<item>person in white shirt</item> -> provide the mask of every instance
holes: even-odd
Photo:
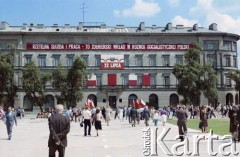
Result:
[[[97,137],[98,135],[99,137],[98,130],[102,130],[102,126],[101,121],[103,117],[101,113],[99,108],[96,109],[95,120],[95,128],[97,133]]]
[[[91,118],[91,112],[89,108],[90,107],[86,107],[86,108],[82,113],[82,117],[84,120],[83,119],[84,123],[84,136],[87,136],[87,126],[88,128],[88,135],[91,136],[91,120],[92,116]]]

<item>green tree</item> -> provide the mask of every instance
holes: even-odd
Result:
[[[75,59],[72,67],[66,71],[61,66],[52,72],[52,86],[56,89],[60,91],[60,94],[55,96],[59,104],[60,103],[66,103],[67,107],[75,107],[77,102],[81,100],[82,100],[83,96],[82,91],[82,86],[83,80],[88,74],[88,72],[84,63],[80,57],[76,57]]]
[[[50,74],[41,72],[38,67],[33,63],[35,62],[30,62],[24,66],[22,73],[22,87],[26,94],[29,98],[33,104],[35,106],[39,106],[41,111],[43,112],[43,106],[46,101],[45,88],[47,84],[47,82],[51,79],[51,75]]]
[[[0,89],[0,95],[1,103],[7,103],[7,105],[12,106],[13,104],[14,106],[17,89],[16,83],[14,81],[14,54],[16,50],[15,46],[13,45],[8,45],[8,49],[6,51],[2,51],[0,54],[0,80],[1,84]]]
[[[217,77],[211,65],[202,65],[200,64],[200,60],[201,48],[197,45],[195,45],[195,47],[190,49],[186,52],[184,56],[185,60],[185,65],[176,64],[173,69],[173,73],[178,80],[177,90],[178,94],[183,96],[183,98],[182,103],[187,104],[193,104],[193,99],[201,95],[201,92],[207,98],[211,100],[213,100],[217,99],[217,86],[216,88]]]
[[[232,70],[230,71],[229,72],[230,78],[235,81],[236,85],[235,84],[235,89],[238,91],[240,91],[240,71],[236,70]]]

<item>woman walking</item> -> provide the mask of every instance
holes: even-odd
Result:
[[[167,114],[168,114],[166,110],[162,109],[164,110],[161,110],[160,114],[161,112],[162,122],[163,125],[164,127],[167,120]]]
[[[200,118],[201,122],[200,120],[200,127],[199,125],[200,129],[201,127],[202,133],[207,133],[208,122],[207,119],[208,115],[207,117],[207,108],[204,104],[202,107],[201,105],[200,114]]]
[[[106,119],[105,119],[108,127],[109,125],[109,124],[111,120],[111,113],[112,111],[110,107],[109,109],[109,105],[106,109]]]
[[[97,133],[97,137],[98,135],[99,137],[98,130],[102,130],[102,128],[101,121],[103,117],[100,111],[101,110],[97,108],[96,111],[95,118],[96,116],[95,121],[95,128]]]
[[[238,131],[239,123],[237,119],[237,111],[238,109],[236,105],[233,105],[231,110],[229,111],[230,125],[230,132],[232,133],[232,137],[233,141],[234,141],[238,140],[238,136],[239,132]]]
[[[157,128],[158,124],[159,117],[159,113],[156,109],[153,115],[153,118],[154,126],[156,126]]]
[[[8,107],[8,110],[4,116],[4,121],[6,125],[7,129],[8,137],[9,140],[11,140],[12,134],[12,129],[15,121],[15,123],[16,127],[17,125],[16,115],[15,112],[12,111],[12,107]]]

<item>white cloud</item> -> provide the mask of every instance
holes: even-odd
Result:
[[[205,20],[203,24],[206,26],[204,27],[206,27],[212,23],[216,23],[218,26],[218,30],[220,31],[224,31],[232,33],[240,34],[240,29],[236,28],[240,25],[240,17],[236,18],[232,18],[234,17],[230,15],[225,12],[229,7],[231,8],[233,7],[231,4],[220,7],[222,8],[217,8],[214,6],[214,2],[219,2],[216,0],[198,0],[196,6],[192,7],[190,10],[190,15],[194,16],[194,17],[198,16],[202,16]],[[222,11],[225,10],[224,12]]]
[[[225,5],[226,1],[224,1],[225,3],[221,2],[217,0],[198,0],[196,6],[190,9],[190,15],[195,17],[199,17],[200,16],[205,19],[204,23],[203,23],[205,27],[207,27],[212,23],[216,23],[218,26],[218,30],[226,32],[240,35],[240,31],[239,27],[240,23],[239,9],[236,9],[240,6],[235,4],[239,4],[239,0],[235,1],[235,3],[231,3],[230,1]],[[240,41],[238,41],[238,54],[240,51]],[[238,60],[240,60],[240,55],[238,55]],[[214,4],[218,5],[218,7],[215,7]],[[238,66],[239,66],[240,69],[240,63]],[[235,16],[238,15],[238,17]]]
[[[200,16],[204,16],[208,13],[211,12],[211,11],[213,7],[213,1],[215,0],[197,0],[197,2],[196,6],[195,6],[191,8],[190,9],[190,15],[197,16],[197,17]]]
[[[198,22],[196,21],[198,20],[191,20],[184,18],[180,16],[176,16],[171,20],[173,25],[184,25],[186,27],[191,27]]]
[[[168,0],[169,4],[174,7],[179,5],[180,0]]]
[[[161,10],[159,4],[153,1],[154,2],[144,2],[144,0],[135,0],[135,1],[134,5],[130,8],[129,8],[122,10],[114,10],[114,15],[116,16],[133,17],[152,17],[156,15]]]
[[[212,12],[212,13],[207,15],[205,23],[207,24],[212,23],[217,23],[218,25],[218,29],[219,31],[223,31],[232,33],[239,34],[240,36],[240,28],[239,30],[240,22],[240,17],[239,17],[235,19],[229,15],[225,14],[222,14],[216,11],[217,12]]]

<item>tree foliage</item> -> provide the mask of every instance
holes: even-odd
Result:
[[[47,82],[51,79],[51,75],[47,73],[40,72],[39,68],[36,66],[34,62],[30,62],[24,66],[22,73],[22,87],[28,97],[35,106],[39,106],[42,112],[43,112],[43,108],[44,102],[46,102],[45,88],[47,84]]]
[[[53,88],[58,90],[60,91],[60,95],[55,95],[56,99],[57,99],[58,103],[66,103],[67,107],[75,107],[77,102],[83,99],[82,90],[81,88],[84,77],[88,74],[88,72],[84,63],[80,57],[76,57],[74,61],[73,65],[70,69],[66,70],[60,66],[55,70],[52,73],[52,84]]]
[[[15,46],[11,45],[8,45],[8,47],[7,51],[1,52],[0,55],[0,84],[1,82],[0,91],[0,97],[1,103],[8,103],[6,104],[10,106],[14,105],[17,89],[16,83],[14,81],[14,54],[16,50]]]
[[[202,92],[204,94],[203,95],[209,99],[213,99],[211,100],[217,99],[217,86],[216,88],[217,77],[211,65],[202,65],[200,64],[200,60],[201,48],[197,45],[195,45],[195,47],[190,49],[185,53],[184,57],[185,61],[185,65],[176,64],[173,69],[173,73],[178,80],[177,90],[178,94],[183,96],[183,98],[182,102],[185,104],[193,104],[193,99],[201,95]]]
[[[240,91],[240,71],[236,70],[232,70],[230,71],[229,72],[230,78],[235,81],[236,85],[235,84],[235,89],[238,91]]]

